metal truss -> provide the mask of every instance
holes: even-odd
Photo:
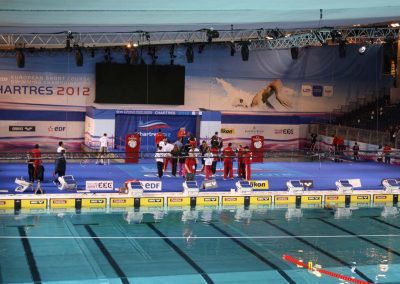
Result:
[[[390,40],[397,40],[399,35],[399,28],[369,28],[356,27],[352,28],[330,28],[289,30],[269,29],[240,30],[236,29],[214,31],[216,30],[205,29],[194,31],[162,31],[148,32],[144,31],[100,33],[79,33],[70,31],[48,34],[0,34],[0,50],[12,50],[20,48],[61,49],[68,47],[96,48],[105,47],[125,46],[129,44],[136,45],[169,45],[209,43],[235,43],[236,47],[242,44],[248,44],[254,49],[285,49],[293,47],[318,46],[337,43],[344,41],[349,44],[364,43],[378,44]]]

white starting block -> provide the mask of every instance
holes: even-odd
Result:
[[[385,179],[382,181],[382,185],[383,185],[386,192],[391,193],[398,193],[400,190],[400,185],[397,181],[396,179]]]
[[[304,191],[304,187],[300,181],[301,180],[290,180],[286,183],[288,190],[289,193],[298,194],[302,194]]]
[[[239,181],[235,183],[237,191],[237,192],[243,194],[250,194],[252,193],[253,189],[249,182],[247,181]]]
[[[21,177],[22,178],[17,178],[16,177],[15,182],[18,186],[15,189],[16,192],[23,192],[31,186],[33,191],[33,184],[30,182],[26,181]]]
[[[184,193],[186,193],[191,196],[198,195],[199,191],[199,187],[196,181],[186,181],[182,183],[184,184],[183,185]]]
[[[58,182],[59,180],[60,184],[58,187],[58,189],[63,190],[65,189],[70,190],[76,190],[77,188],[77,184],[73,176],[71,175],[66,175],[64,176],[58,177]]]
[[[353,185],[348,181],[350,180],[339,180],[335,182],[336,188],[337,186],[337,191],[340,193],[352,193],[353,191]]]
[[[127,182],[127,187],[130,193],[134,196],[142,196],[144,190],[142,185],[140,181],[133,181],[128,183]]]

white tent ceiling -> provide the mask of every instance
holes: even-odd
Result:
[[[310,28],[362,25],[395,21],[400,20],[400,0],[351,0],[248,0],[244,1],[230,0],[151,0],[70,0],[66,1],[48,0],[0,0],[0,32],[5,33],[53,32],[71,30],[78,32],[116,32],[141,30],[150,31],[160,31],[193,30],[213,27],[220,29],[230,29],[232,24],[235,29],[244,28],[277,28],[281,29]],[[322,8],[322,20],[320,10]]]

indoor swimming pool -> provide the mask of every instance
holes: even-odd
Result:
[[[400,221],[397,207],[362,208],[260,208],[256,209],[228,208],[221,210],[206,208],[194,210],[178,208],[166,211],[162,209],[139,211],[111,212],[83,212],[27,213],[0,215],[0,283],[207,283],[350,283],[331,275],[344,275],[362,283],[400,283]],[[285,254],[308,265],[310,269],[299,267],[283,258]],[[332,274],[319,273],[322,269]]]

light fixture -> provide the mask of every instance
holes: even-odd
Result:
[[[187,63],[193,63],[194,61],[194,57],[193,46],[192,44],[188,44],[187,47],[186,51],[186,55]]]
[[[75,53],[75,58],[76,66],[78,67],[82,67],[83,65],[83,55],[80,48],[78,48]]]
[[[208,42],[211,43],[213,39],[218,38],[219,36],[219,32],[213,29],[214,28],[209,28],[211,29],[208,29],[206,33]]]
[[[360,55],[364,55],[367,51],[368,50],[368,46],[366,45],[361,45],[363,46],[359,47],[358,52]]]
[[[243,42],[241,45],[241,52],[242,60],[244,61],[248,61],[249,57],[249,43],[247,42]]]
[[[299,48],[297,47],[293,47],[289,50],[291,51],[291,56],[293,60],[296,60],[298,58],[299,52]]]
[[[71,51],[71,40],[74,38],[71,31],[68,31],[66,37],[66,49],[67,51]]]
[[[129,50],[132,46],[132,43],[130,42],[126,44],[126,46]]]
[[[22,49],[17,49],[16,52],[16,59],[17,67],[20,68],[24,68],[25,64],[25,57],[23,52]]]
[[[394,28],[396,27],[400,27],[400,23],[391,23],[390,26]]]

